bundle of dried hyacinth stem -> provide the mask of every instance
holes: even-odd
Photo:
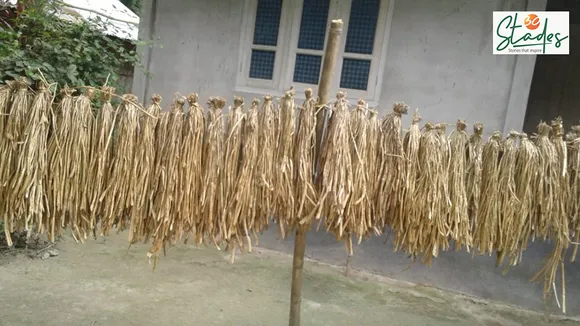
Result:
[[[278,134],[276,154],[276,163],[275,170],[277,173],[274,184],[274,211],[280,230],[281,237],[285,238],[287,229],[294,227],[297,222],[295,214],[294,189],[294,171],[293,156],[296,126],[295,113],[296,109],[294,99],[295,93],[292,88],[285,92],[279,108],[279,115]]]
[[[539,220],[544,231],[544,237],[548,236],[555,242],[554,247],[544,267],[534,276],[533,280],[537,280],[540,276],[544,276],[544,297],[548,296],[551,292],[551,290],[556,288],[555,283],[558,268],[561,268],[562,294],[562,312],[566,312],[564,269],[564,257],[570,241],[569,236],[569,223],[568,216],[566,211],[569,186],[569,177],[567,171],[567,147],[564,138],[564,132],[562,120],[559,118],[553,120],[551,125],[552,137],[550,141],[551,149],[546,141],[550,126],[541,123],[538,129],[539,134],[546,137],[538,140],[538,146],[542,157],[553,164],[543,166],[548,168],[544,177],[550,179],[548,180],[553,196],[552,206],[552,211],[545,216],[550,220]]]
[[[139,114],[137,106],[137,97],[131,94],[126,94],[122,96],[122,101],[117,109],[118,121],[119,121],[113,154],[113,157],[111,161],[109,175],[103,201],[103,208],[104,210],[101,222],[101,233],[107,236],[114,225],[118,226],[120,230],[125,229],[135,195],[135,185],[136,181],[135,174],[135,155],[139,129]]]
[[[451,157],[451,150],[449,140],[446,134],[446,124],[440,123],[435,126],[439,143],[440,150],[439,154],[441,158],[441,170],[437,179],[437,188],[438,186],[441,200],[438,204],[439,208],[439,216],[441,217],[441,221],[437,227],[438,232],[442,233],[447,237],[450,235],[449,216],[451,206],[449,186],[449,176]],[[442,248],[442,250],[447,250],[450,244],[446,243]]]
[[[135,179],[137,177],[135,195],[136,196],[131,213],[131,220],[129,228],[129,243],[133,243],[144,240],[155,227],[154,205],[153,198],[154,194],[151,190],[155,175],[155,159],[156,155],[155,140],[155,132],[159,116],[162,109],[160,105],[162,98],[156,94],[152,96],[150,105],[146,110],[147,114],[144,112],[140,114],[139,131],[135,152]]]
[[[421,135],[419,124],[421,120],[418,110],[415,110],[410,128],[405,135],[403,141],[403,147],[406,159],[404,191],[401,203],[400,217],[399,218],[402,223],[399,229],[394,229],[395,239],[395,250],[403,249],[414,257],[420,252],[419,241],[419,232],[421,224],[421,216],[418,215],[417,206],[414,200],[416,195],[420,164],[419,159],[419,154]]]
[[[113,147],[113,133],[117,116],[111,102],[115,89],[108,86],[104,86],[100,89],[103,103],[96,117],[92,134],[92,146],[89,158],[89,163],[90,175],[88,185],[88,195],[90,199],[89,205],[90,217],[90,224],[94,227],[93,232],[96,237],[96,226],[99,222],[98,219],[103,212],[103,207],[102,203],[103,197],[103,193],[108,181],[108,168],[112,159]]]
[[[234,96],[234,106],[231,107],[226,119],[223,159],[223,167],[221,181],[222,187],[221,197],[219,201],[220,206],[219,237],[228,243],[228,249],[232,249],[232,262],[234,262],[236,247],[240,247],[243,252],[243,246],[242,237],[246,236],[243,229],[240,229],[239,216],[229,214],[229,205],[236,193],[236,184],[239,180],[238,177],[243,131],[245,116],[243,109],[244,102],[242,97]]]
[[[221,208],[220,201],[223,197],[223,187],[222,183],[223,171],[224,143],[224,123],[222,110],[225,105],[225,99],[218,97],[213,97],[208,100],[209,109],[206,115],[205,140],[203,151],[203,177],[200,203],[202,211],[198,228],[198,232],[209,236],[215,246],[219,248],[217,241],[220,234]]]
[[[11,194],[11,184],[12,175],[17,171],[18,157],[21,149],[21,145],[25,143],[26,137],[25,133],[27,122],[26,120],[31,102],[33,96],[28,92],[29,83],[26,78],[20,78],[16,83],[17,89],[13,96],[9,111],[10,113],[6,122],[5,129],[4,140],[2,144],[1,153],[0,167],[2,194],[1,211],[4,221],[4,228],[7,244],[12,247],[12,242],[10,234],[16,230],[17,214],[22,212],[18,212],[18,207],[13,207],[10,202]]]
[[[48,123],[48,112],[52,105],[52,95],[45,83],[41,82],[33,101],[25,116],[25,126],[21,133],[22,137],[20,142],[16,145],[17,152],[14,158],[14,167],[8,189],[7,203],[18,221],[16,225],[17,231],[29,230],[35,225],[39,233],[43,233],[45,206],[45,195],[44,180],[47,169],[47,141],[49,124]]]
[[[502,189],[499,196],[499,207],[500,211],[498,223],[498,229],[497,242],[495,245],[497,252],[496,266],[500,266],[507,255],[514,246],[513,244],[519,240],[520,236],[517,232],[516,224],[517,218],[519,199],[517,196],[516,188],[515,169],[518,149],[517,142],[519,134],[513,130],[501,144],[501,155],[499,163],[498,189]]]
[[[535,211],[535,195],[537,191],[536,187],[539,168],[539,153],[536,147],[524,132],[519,134],[520,145],[517,151],[516,158],[515,169],[516,191],[515,195],[518,200],[514,225],[512,229],[513,233],[504,247],[507,248],[510,259],[510,265],[513,266],[519,263],[525,250],[526,250],[528,241],[535,227],[535,219],[532,218]]]
[[[462,246],[465,246],[466,251],[469,252],[472,245],[471,231],[470,227],[468,211],[468,197],[466,188],[467,184],[466,182],[467,172],[467,155],[468,145],[470,137],[466,130],[466,123],[459,119],[456,124],[456,129],[450,134],[449,141],[451,151],[449,173],[449,197],[451,204],[448,223],[450,227],[450,234],[455,243],[456,250],[460,250]]]
[[[420,223],[417,238],[418,242],[417,245],[424,254],[423,262],[431,264],[433,257],[437,257],[440,250],[446,250],[448,247],[448,237],[447,216],[442,214],[444,210],[445,200],[444,187],[442,187],[442,175],[447,173],[448,166],[445,164],[446,156],[442,151],[442,145],[441,136],[438,129],[432,123],[428,122],[425,126],[425,130],[421,136],[419,148],[419,174],[416,188],[415,196],[413,200],[415,205],[417,205],[417,213],[420,219]]]
[[[347,235],[347,247],[352,252],[352,246],[351,233],[357,235],[359,245],[364,237],[368,237],[373,228],[371,217],[371,212],[372,200],[369,186],[368,163],[368,120],[367,116],[368,108],[367,103],[363,100],[359,100],[351,112],[349,125],[350,153],[352,164],[353,189],[351,199],[348,204],[346,210],[346,229],[350,231]]]
[[[466,189],[468,200],[468,210],[470,221],[470,228],[472,235],[474,234],[477,226],[479,213],[479,205],[481,186],[481,180],[483,165],[482,167],[483,147],[483,141],[482,137],[483,131],[483,125],[477,121],[473,126],[474,131],[469,140],[467,156],[467,181]]]
[[[312,89],[308,88],[305,92],[306,99],[300,109],[294,151],[294,165],[295,169],[294,176],[294,192],[296,196],[294,212],[295,216],[299,221],[299,223],[309,225],[316,211],[316,206],[318,198],[314,182],[314,167],[315,161],[314,152],[315,148],[316,116],[315,107],[316,109],[317,99],[313,95]]]
[[[1,215],[6,204],[6,198],[3,191],[5,181],[3,180],[8,177],[4,173],[6,170],[4,162],[10,157],[5,156],[10,148],[10,144],[5,136],[4,130],[10,111],[9,109],[11,104],[12,95],[18,87],[18,82],[11,80],[0,86],[0,153],[3,157],[0,161],[0,212]],[[7,232],[7,240],[9,238]]]
[[[48,228],[48,236],[51,241],[54,241],[55,236],[60,234],[62,228],[69,226],[67,216],[67,193],[68,165],[65,164],[68,153],[66,145],[67,136],[70,129],[72,114],[74,107],[74,99],[72,96],[75,90],[65,86],[60,90],[61,96],[61,100],[55,110],[51,110],[51,130],[48,142],[47,158],[48,169],[46,185],[48,210],[51,216],[50,226]]]
[[[181,184],[180,175],[182,140],[182,134],[184,114],[183,107],[186,100],[183,96],[176,95],[174,102],[165,118],[166,118],[163,150],[156,154],[162,156],[160,162],[161,176],[153,202],[155,215],[155,230],[153,243],[151,248],[148,253],[149,257],[154,256],[156,261],[159,252],[168,242],[173,244],[182,237],[184,230],[184,217],[179,213],[180,207],[180,188]]]
[[[202,160],[203,140],[205,128],[204,108],[198,102],[199,98],[197,93],[193,93],[188,96],[189,109],[184,121],[183,130],[182,159],[180,169],[182,184],[180,191],[181,214],[183,215],[185,225],[186,237],[192,234],[195,238],[195,243],[200,244],[203,240],[203,235],[199,233],[197,228],[200,223],[201,210],[200,207],[200,198],[202,183]]]
[[[382,232],[387,225],[393,225],[393,227],[399,229],[401,224],[399,211],[400,207],[399,203],[402,198],[402,186],[405,181],[404,168],[406,164],[404,156],[402,133],[402,115],[407,114],[408,106],[401,102],[394,104],[392,113],[388,114],[382,122],[380,144],[381,151],[380,156],[379,179],[378,189],[376,196],[381,200],[376,200],[375,205],[376,205],[375,212],[378,218],[378,227]]]
[[[0,139],[4,138],[4,130],[5,126],[9,113],[9,109],[11,102],[12,95],[18,87],[17,81],[9,80],[4,85],[0,86]]]
[[[568,205],[568,212],[570,219],[570,229],[574,234],[574,248],[571,259],[573,263],[576,259],[580,238],[580,125],[571,126],[571,131],[567,134],[568,150],[568,167],[570,182],[570,191]]]
[[[377,198],[380,183],[381,145],[380,146],[381,132],[381,123],[379,119],[377,110],[371,109],[369,111],[368,134],[367,138],[368,142],[367,159],[367,164],[369,180],[369,184],[368,188],[370,193],[370,197],[374,199]],[[378,217],[378,213],[376,212],[377,206],[373,203],[371,206],[371,224],[376,235],[381,234],[383,230],[378,228],[376,221]]]
[[[500,209],[498,189],[499,185],[499,162],[501,147],[501,134],[497,131],[495,131],[483,148],[482,159],[481,193],[479,203],[479,209],[476,228],[474,234],[474,248],[477,248],[481,254],[486,253],[491,254],[494,249],[497,242],[499,221]]]
[[[254,99],[250,108],[244,119],[243,127],[241,131],[241,151],[239,168],[234,188],[233,196],[229,198],[227,216],[229,225],[236,228],[239,236],[244,235],[247,242],[248,252],[252,252],[252,242],[250,236],[250,231],[254,232],[254,236],[257,243],[258,238],[253,228],[256,217],[256,197],[259,189],[257,185],[256,170],[255,162],[257,161],[259,155],[258,130],[258,111],[259,99]],[[235,258],[235,246],[232,250],[232,263]],[[241,237],[236,240],[241,241]]]
[[[352,195],[354,185],[352,160],[350,148],[350,136],[349,125],[350,115],[345,93],[339,91],[333,110],[333,115],[328,128],[328,132],[322,155],[321,163],[322,179],[320,200],[319,205],[323,205],[322,214],[325,218],[327,230],[335,235],[338,241],[345,240],[348,254],[352,255],[353,251],[350,239],[350,234],[355,230],[353,221],[349,220],[346,210]],[[348,236],[347,240],[344,236]]]
[[[552,128],[547,124],[543,122],[538,125],[538,135],[536,141],[536,145],[538,149],[540,157],[540,163],[536,199],[536,210],[535,215],[537,219],[534,224],[536,225],[535,232],[536,237],[548,238],[552,221],[553,212],[557,209],[558,192],[559,184],[559,170],[558,155],[554,143],[550,140],[549,135]]]
[[[261,109],[258,116],[259,122],[259,142],[261,151],[256,163],[257,169],[256,174],[257,182],[259,186],[257,201],[257,211],[255,225],[256,232],[260,232],[267,228],[269,218],[273,217],[274,201],[274,184],[276,176],[275,165],[277,133],[277,118],[271,95],[265,95]]]
[[[87,88],[84,93],[75,98],[69,127],[65,137],[64,147],[66,152],[64,159],[64,163],[67,168],[67,175],[65,179],[65,199],[68,205],[65,209],[69,216],[70,220],[72,234],[75,240],[82,242],[88,238],[88,232],[95,226],[91,224],[90,217],[90,207],[91,195],[88,188],[91,178],[90,161],[89,163],[91,148],[91,136],[94,118],[92,112],[91,101],[94,95],[94,90],[91,88]]]

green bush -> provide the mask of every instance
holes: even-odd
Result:
[[[58,82],[59,88],[64,85],[79,86],[91,86],[98,87],[102,85],[108,80],[108,85],[118,87],[120,69],[129,66],[136,66],[143,69],[140,58],[135,49],[136,44],[132,44],[117,38],[106,35],[101,30],[105,23],[101,18],[90,22],[83,21],[73,22],[59,18],[56,12],[61,9],[58,1],[42,0],[28,1],[24,10],[0,22],[0,80],[3,81],[24,75],[34,80],[39,80],[39,69],[49,82]]]

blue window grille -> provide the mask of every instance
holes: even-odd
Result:
[[[254,32],[253,44],[258,45],[263,45],[276,46],[277,44],[281,14],[282,4],[282,0],[259,0],[257,8]]]
[[[298,43],[298,49],[323,50],[327,26],[328,15],[329,11],[330,0],[304,0],[302,12],[301,22]]]
[[[313,55],[297,54],[296,57],[293,81],[296,82],[310,84],[318,84],[320,71],[321,67],[322,56]]]
[[[272,47],[272,49],[252,49],[249,73],[249,77],[257,79],[272,80],[273,78],[276,55],[275,47],[277,46],[281,15],[282,5],[282,0],[258,0],[254,30],[253,41],[253,45]]]
[[[378,18],[380,7],[380,0],[352,0],[350,16],[348,24],[348,29],[345,48],[345,53],[373,54],[375,34],[377,28]]]
[[[273,76],[274,67],[275,59],[275,51],[271,51],[257,50],[253,49],[251,56],[251,61],[249,75],[250,78],[272,80]]]
[[[370,60],[352,59],[344,58],[342,67],[340,83],[340,87],[346,89],[367,90],[368,86],[368,82],[371,62]]]

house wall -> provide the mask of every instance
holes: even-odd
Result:
[[[546,0],[490,0],[472,1],[450,0],[425,0],[395,1],[391,25],[379,107],[381,112],[388,112],[394,101],[403,101],[420,111],[425,120],[441,121],[452,123],[461,118],[471,122],[482,121],[487,132],[494,130],[507,131],[512,128],[521,129],[535,60],[534,56],[492,56],[492,10],[525,10],[526,6],[541,9]],[[167,106],[175,92],[186,94],[193,91],[200,93],[203,99],[217,94],[229,99],[233,96],[238,66],[240,31],[242,22],[243,0],[166,0],[162,1],[146,0],[142,17],[141,38],[148,39],[153,34],[162,48],[156,47],[149,53],[149,71],[154,75],[150,81],[135,81],[134,92],[141,98],[148,98],[154,93],[162,94]],[[245,97],[248,103],[253,97],[264,94],[236,93]],[[410,115],[403,122],[410,122]]]

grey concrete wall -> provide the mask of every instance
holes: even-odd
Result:
[[[522,125],[535,58],[527,57],[516,62],[516,56],[492,56],[492,10],[541,10],[546,0],[412,0],[397,0],[395,4],[389,40],[380,106],[383,112],[388,111],[394,101],[405,101],[413,107],[418,107],[426,120],[453,122],[459,117],[471,122],[482,121],[488,133],[494,130],[519,129]],[[134,92],[142,99],[158,92],[165,98],[164,104],[168,106],[174,93],[199,92],[203,99],[213,95],[220,95],[232,99],[236,77],[243,0],[158,0],[158,9],[152,14],[154,0],[145,0],[142,24],[142,37],[156,36],[163,46],[146,53],[153,78],[148,82],[136,76]],[[407,270],[410,262],[403,253],[392,253],[392,247],[383,244],[383,239],[375,238],[356,248],[355,268],[367,269],[393,277],[458,291],[534,309],[544,309],[541,286],[529,284],[529,280],[542,264],[542,259],[550,250],[550,245],[533,244],[526,254],[522,266],[514,268],[504,277],[494,266],[494,258],[477,256],[474,260],[468,253],[444,252],[430,269],[418,262]],[[312,233],[309,237],[308,254],[313,258],[340,264],[344,258],[344,246],[323,233]],[[580,286],[579,271],[570,266],[567,270],[569,312],[580,315]],[[292,241],[276,242],[274,233],[270,232],[264,236],[263,244],[268,247],[291,252]],[[242,94],[248,101],[258,94]],[[548,310],[554,311],[554,304],[548,304]]]
[[[147,88],[143,85],[136,85],[133,92],[141,98],[148,98],[156,92],[164,98],[163,104],[169,105],[176,92],[185,95],[191,92],[198,92],[202,99],[218,95],[232,99],[238,61],[238,50],[243,7],[244,2],[239,0],[163,0],[158,2],[154,27],[154,41],[163,47],[154,47],[149,55],[150,61],[148,69],[153,76]],[[143,20],[141,28],[149,33],[151,20]],[[153,3],[153,0],[145,0],[143,16],[149,17],[147,3]],[[144,32],[141,37],[149,37]]]

